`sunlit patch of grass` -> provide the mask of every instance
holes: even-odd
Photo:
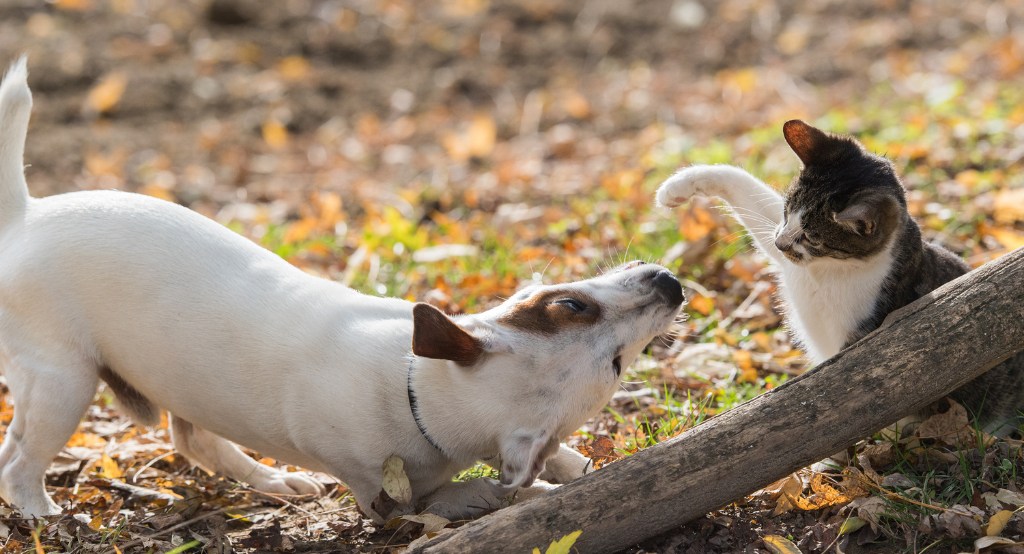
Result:
[[[637,399],[633,399],[633,406],[637,411],[626,415],[610,406],[605,410],[618,424],[623,431],[616,439],[616,452],[621,456],[627,456],[670,439],[703,422],[710,413],[709,407],[713,399],[709,396],[695,394],[691,391],[680,392],[671,390],[666,384],[653,395],[658,400],[652,405],[643,408]]]
[[[461,471],[454,476],[452,480],[458,482],[468,481],[479,478],[499,479],[499,474],[498,470],[482,462],[478,462],[473,466]]]
[[[717,413],[727,411],[760,395],[767,391],[780,385],[788,380],[788,376],[784,374],[780,375],[771,374],[752,382],[736,382],[731,385],[720,388],[715,393],[713,406]]]

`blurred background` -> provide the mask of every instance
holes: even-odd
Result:
[[[652,444],[778,384],[807,366],[780,326],[764,261],[713,202],[698,200],[673,212],[652,207],[658,182],[683,164],[735,163],[782,189],[800,168],[781,136],[781,123],[799,117],[830,131],[856,134],[869,148],[893,159],[909,190],[910,208],[929,236],[978,265],[1024,243],[1024,3],[1016,1],[666,0],[619,1],[467,0],[1,0],[0,5],[0,65],[26,52],[35,102],[26,155],[30,188],[37,197],[72,190],[118,188],[172,200],[216,219],[309,271],[370,292],[426,300],[455,313],[495,305],[525,282],[575,280],[634,257],[665,263],[687,282],[690,318],[634,368],[612,407],[572,440],[586,452],[609,461]],[[101,400],[82,433],[117,468],[142,467],[149,459],[110,445],[125,442],[125,430],[93,425],[118,418]],[[146,469],[168,479],[199,478],[183,464],[164,460]],[[161,430],[145,436],[157,454],[167,449]],[[190,485],[218,490],[212,480]],[[78,472],[104,472],[102,464]]]

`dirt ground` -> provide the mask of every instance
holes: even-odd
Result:
[[[354,222],[381,206],[395,206],[413,221],[424,221],[435,212],[456,213],[466,205],[496,218],[504,204],[568,205],[575,195],[589,194],[608,175],[633,169],[648,177],[667,156],[716,141],[735,143],[744,133],[795,117],[814,117],[838,108],[856,115],[859,104],[885,82],[910,90],[940,88],[934,73],[950,74],[972,87],[1021,78],[1023,2],[881,1],[668,0],[551,2],[539,0],[283,0],[276,2],[236,0],[2,0],[0,4],[0,65],[27,52],[35,104],[26,153],[30,189],[38,196],[82,189],[119,188],[174,200],[260,238],[263,228],[304,218],[312,197],[331,191],[343,199],[341,210]],[[150,462],[168,488],[195,501],[174,515],[125,516],[122,551],[166,549],[201,535],[207,551],[385,551],[409,542],[407,534],[372,528],[336,490],[329,499],[297,505],[227,486],[171,456]],[[832,509],[769,517],[774,505],[731,506],[636,547],[631,552],[766,552],[765,534],[789,536],[807,553],[830,548],[844,518]],[[70,498],[75,484],[94,491],[95,513],[112,514],[148,503],[100,478],[81,475],[85,462],[70,454],[48,482]],[[102,551],[108,538],[88,521],[68,517],[43,533],[49,547]],[[127,422],[99,403],[82,430],[103,437],[126,433]],[[28,523],[5,518],[7,550],[30,549],[33,541]],[[135,435],[138,457],[166,448],[166,433],[158,430]],[[342,261],[302,258],[308,269],[331,276],[344,269]],[[230,515],[242,504],[272,508],[248,519]],[[140,538],[219,509],[197,522],[147,541]],[[875,552],[914,550],[909,544],[849,546]],[[796,170],[796,160],[779,157],[779,173]],[[432,202],[410,201],[410,186]],[[426,293],[414,283],[403,294]],[[555,277],[576,271],[554,267]],[[584,222],[598,229],[607,222]]]

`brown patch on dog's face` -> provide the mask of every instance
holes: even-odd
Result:
[[[601,307],[597,301],[581,292],[569,290],[548,290],[516,304],[505,314],[498,318],[499,323],[534,333],[552,335],[568,327],[595,324],[601,317]]]

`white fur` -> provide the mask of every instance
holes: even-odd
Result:
[[[194,462],[269,492],[293,494],[322,493],[323,487],[309,476],[262,466],[237,449],[235,442],[285,462],[337,476],[348,485],[362,510],[380,519],[371,505],[382,489],[382,465],[390,455],[403,458],[414,500],[404,511],[425,507],[450,518],[470,517],[500,505],[504,497],[539,477],[563,482],[583,473],[589,461],[557,442],[601,408],[618,386],[611,362],[617,354],[628,365],[652,338],[667,328],[678,311],[652,283],[658,266],[633,266],[569,285],[530,288],[490,311],[457,319],[457,323],[480,341],[485,351],[472,367],[411,354],[415,305],[400,299],[372,297],[307,274],[224,227],[182,207],[145,196],[118,192],[77,192],[40,199],[29,198],[23,175],[22,152],[31,101],[23,59],[12,68],[0,87],[0,360],[16,410],[0,450],[0,496],[29,516],[59,513],[60,509],[44,492],[43,473],[78,425],[106,367],[158,409],[170,411],[174,446]],[[542,335],[502,323],[501,318],[521,303],[549,290],[584,293],[601,305],[602,320]],[[480,459],[501,461],[502,483],[489,480],[452,484],[451,476]],[[423,424],[441,450],[427,442],[414,421],[406,388],[410,372]]]
[[[776,191],[742,169],[727,165],[704,166],[699,165],[682,169],[664,182],[657,192],[657,201],[660,206],[676,207],[694,196],[716,197],[725,201],[732,214],[750,233],[757,248],[772,261],[778,277],[788,326],[796,339],[801,343],[813,363],[818,364],[838,353],[861,321],[870,314],[891,265],[891,243],[879,254],[867,260],[812,259],[808,262],[796,264],[775,248],[774,237],[800,226],[800,214],[791,214],[788,227],[783,224],[784,198]]]

